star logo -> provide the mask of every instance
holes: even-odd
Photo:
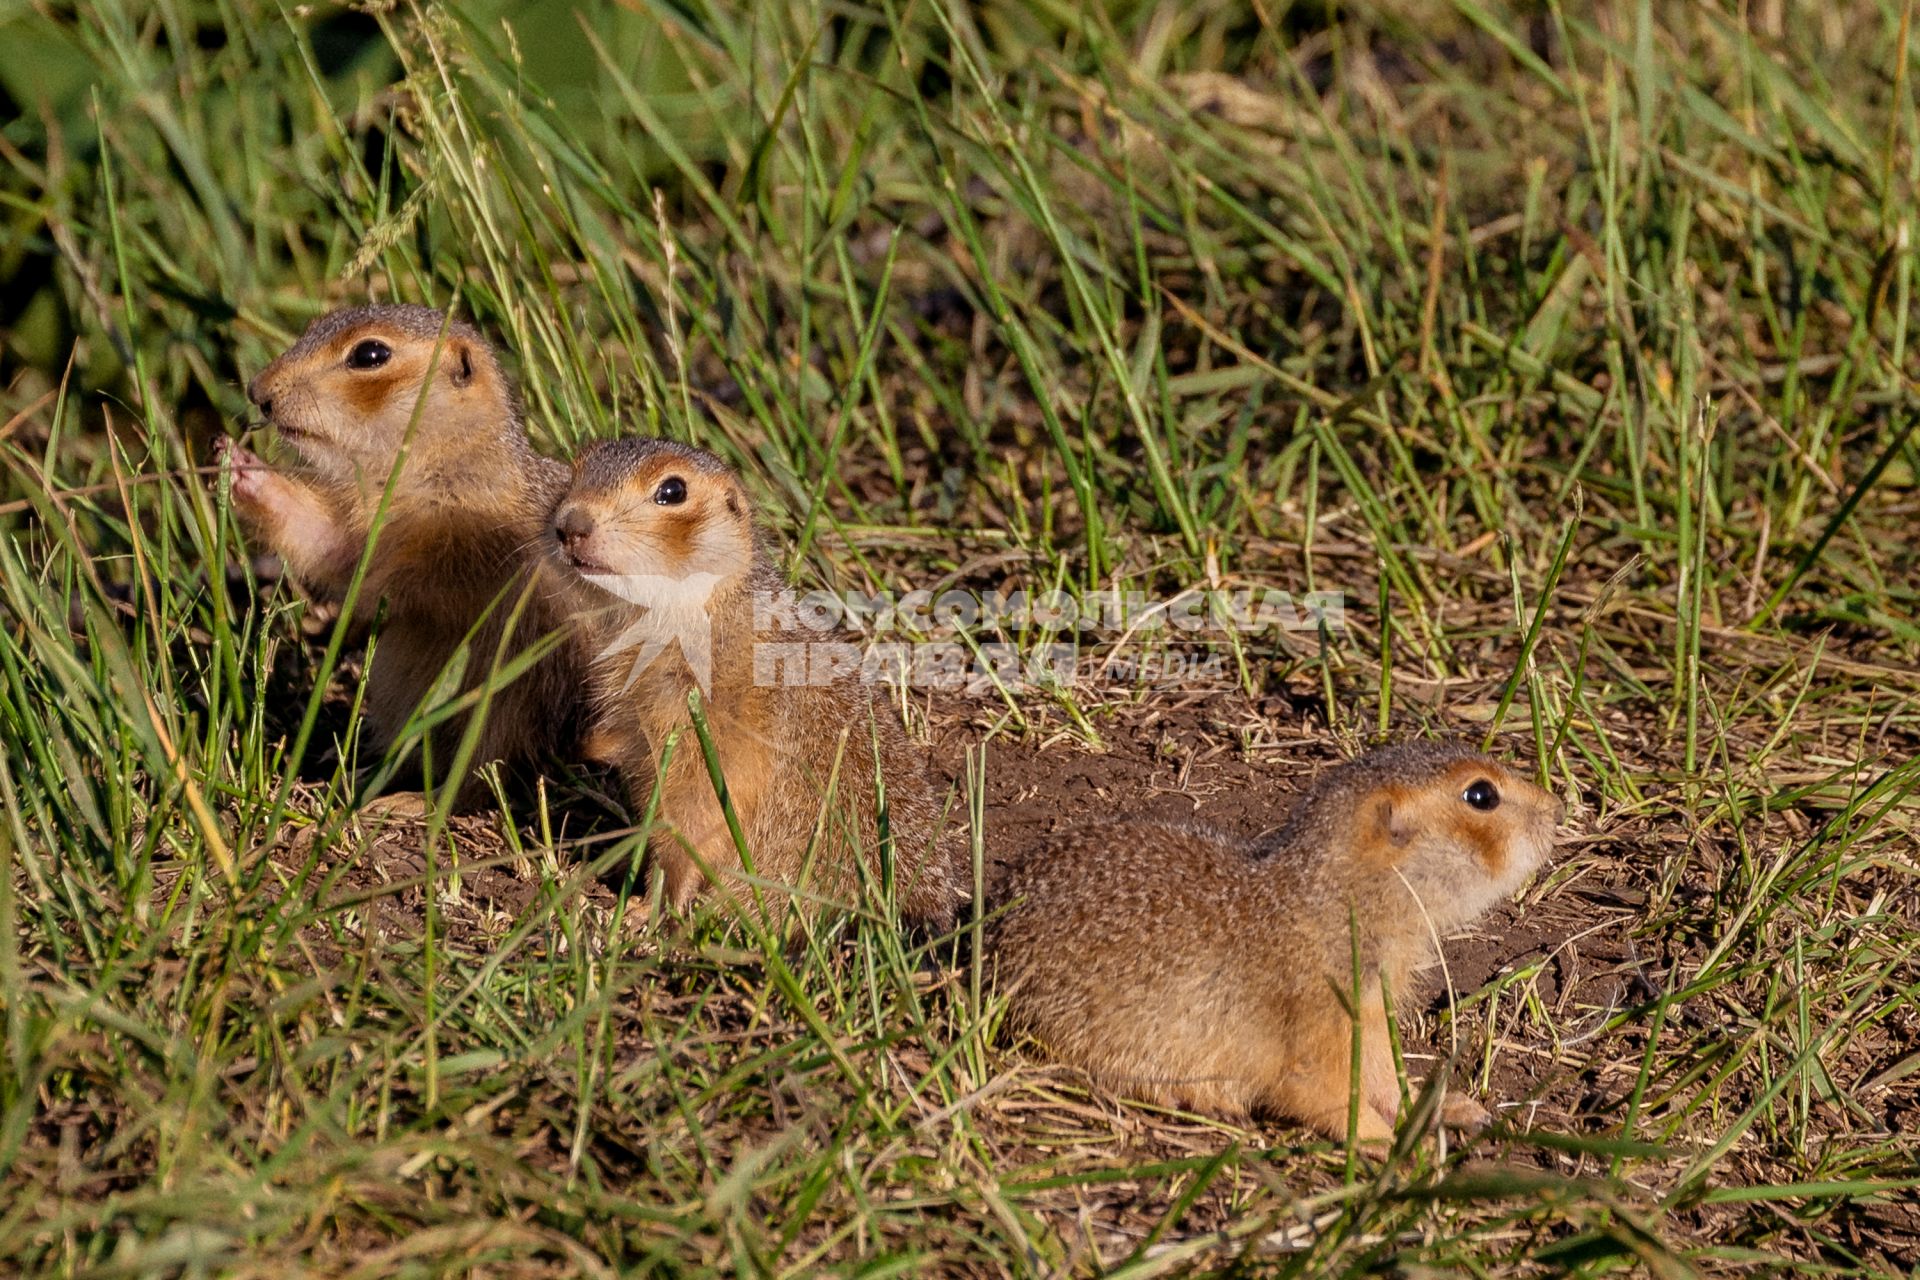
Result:
[[[711,622],[706,606],[722,575],[698,572],[683,576],[594,574],[584,576],[586,580],[643,612],[602,649],[599,657],[606,660],[630,650],[637,650],[622,691],[629,690],[646,668],[675,645],[704,695],[711,694]]]

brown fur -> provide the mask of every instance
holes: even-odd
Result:
[[[1383,988],[1404,1004],[1416,970],[1433,959],[1433,934],[1463,927],[1513,890],[1546,858],[1562,807],[1550,795],[1499,763],[1456,744],[1413,743],[1379,751],[1326,773],[1271,835],[1249,844],[1205,828],[1123,820],[1065,833],[1026,852],[994,894],[1010,905],[993,928],[989,943],[1016,1022],[1055,1054],[1130,1097],[1236,1117],[1257,1113],[1296,1118],[1335,1138],[1347,1134],[1353,1021],[1342,993],[1354,990],[1353,939],[1358,934],[1362,1046],[1358,1138],[1372,1142],[1390,1137],[1400,1097],[1387,1032]],[[1476,778],[1494,783],[1502,802],[1490,812],[1469,807],[1462,794]]]
[[[248,395],[294,451],[299,465],[275,471],[237,444],[224,447],[236,512],[253,542],[279,555],[292,577],[318,599],[341,601],[365,549],[390,475],[393,493],[357,602],[358,620],[369,621],[384,603],[385,619],[374,650],[365,709],[369,747],[384,751],[429,691],[469,630],[479,623],[460,689],[476,689],[491,669],[562,625],[563,618],[534,583],[550,510],[567,483],[567,467],[532,451],[512,387],[491,348],[476,330],[423,306],[375,306],[336,311],[316,320],[298,342],[253,379]],[[578,732],[583,673],[576,645],[569,641],[493,696],[472,763],[522,766],[571,746]],[[444,772],[466,727],[463,716],[436,730],[431,740],[434,769]],[[388,344],[392,358],[377,368],[354,369],[345,362],[357,344],[371,339]],[[469,777],[458,799],[468,805],[484,799],[486,789]],[[509,632],[510,618],[523,595],[527,604]]]
[[[594,753],[620,766],[636,812],[645,806],[659,776],[661,829],[648,846],[672,902],[684,909],[717,879],[744,903],[752,899],[688,711],[688,695],[700,682],[678,640],[671,607],[651,587],[623,600],[580,575],[607,572],[668,582],[713,579],[692,606],[710,639],[710,677],[701,704],[762,895],[772,886],[803,889],[805,896],[852,904],[860,900],[863,868],[876,887],[885,880],[874,773],[877,756],[893,850],[890,864],[901,915],[910,921],[948,923],[965,893],[950,851],[960,842],[935,840],[940,810],[923,755],[910,744],[891,710],[858,675],[825,685],[769,683],[755,673],[757,644],[845,639],[831,634],[755,630],[755,599],[785,586],[754,528],[750,503],[735,474],[711,453],[662,440],[622,440],[599,446],[576,461],[573,485],[555,513],[554,558],[573,583],[567,593],[593,640]],[[605,652],[613,640],[635,624],[660,627],[665,645],[646,663],[639,648]],[[685,482],[685,503],[664,506],[651,497],[668,476]],[[662,776],[657,767],[669,739],[676,743]]]

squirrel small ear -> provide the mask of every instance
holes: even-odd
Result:
[[[1374,801],[1375,821],[1379,835],[1393,846],[1404,846],[1412,838],[1413,830],[1403,806],[1397,805],[1391,797],[1381,796]]]
[[[451,362],[450,378],[455,386],[466,386],[473,379],[473,366],[471,352],[465,343],[455,343],[449,354]]]

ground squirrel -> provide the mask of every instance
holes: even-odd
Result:
[[[508,637],[508,621],[542,558],[549,515],[568,482],[568,467],[536,453],[528,441],[513,388],[490,345],[476,330],[426,306],[380,305],[334,311],[314,321],[297,343],[251,381],[248,397],[298,457],[299,467],[278,472],[233,440],[222,444],[222,471],[231,474],[234,510],[251,541],[276,553],[301,587],[322,600],[340,602],[362,557],[395,462],[406,452],[357,602],[358,621],[369,621],[384,603],[385,619],[374,649],[365,705],[370,747],[384,750],[439,679],[447,662],[478,621],[461,688],[468,690],[563,622],[546,595],[534,590]],[[566,642],[493,696],[472,763],[521,765],[568,746],[577,729],[583,672],[573,645]],[[432,735],[434,769],[445,770],[465,724],[461,716]],[[464,805],[485,798],[477,779],[468,778],[458,797]]]
[[[991,928],[990,943],[1013,1020],[1059,1057],[1127,1096],[1235,1117],[1256,1113],[1295,1118],[1335,1138],[1347,1134],[1352,1046],[1353,937],[1358,937],[1362,1049],[1357,1137],[1374,1142],[1390,1138],[1400,1097],[1381,988],[1404,1008],[1413,972],[1434,958],[1435,937],[1469,923],[1515,890],[1548,855],[1563,806],[1532,782],[1462,744],[1410,743],[1377,751],[1327,772],[1303,795],[1276,831],[1250,844],[1201,827],[1124,820],[1054,836],[1019,857],[995,894],[1011,904]],[[1453,1124],[1484,1122],[1487,1114],[1462,1096],[1447,1109]]]
[[[892,845],[891,874],[903,918],[947,924],[962,896],[957,870],[935,847],[940,811],[924,757],[909,743],[892,711],[855,669],[825,683],[787,683],[820,670],[769,659],[797,644],[838,641],[837,635],[788,627],[756,610],[787,585],[766,550],[741,480],[721,459],[703,450],[660,439],[624,439],[600,445],[577,459],[571,488],[555,513],[550,541],[555,558],[576,585],[570,594],[593,647],[594,753],[619,765],[637,811],[648,802],[663,745],[679,732],[660,784],[661,829],[648,846],[672,902],[685,908],[709,885],[702,864],[718,877],[740,870],[740,860],[689,716],[688,695],[697,686],[728,792],[758,878],[844,903],[858,902],[861,864],[884,884],[875,766],[877,754]]]

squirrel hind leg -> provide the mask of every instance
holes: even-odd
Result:
[[[1250,1122],[1256,1110],[1254,1090],[1247,1081],[1233,1078],[1205,1076],[1174,1079],[1108,1070],[1094,1072],[1095,1079],[1116,1096],[1152,1105],[1191,1112],[1243,1124]]]
[[[1106,1074],[1127,1096],[1246,1124],[1263,1110],[1262,1062],[1277,1059],[1277,1053],[1259,1053],[1257,1037],[1253,1042],[1209,1043],[1192,1034],[1191,1028],[1161,1023],[1148,1026],[1108,1027],[1109,1033],[1120,1043],[1128,1044],[1127,1051],[1106,1064]]]
[[[1346,1087],[1328,1087],[1332,1082],[1312,1082],[1304,1078],[1293,1078],[1268,1086],[1261,1094],[1262,1110],[1303,1123],[1322,1135],[1343,1142],[1349,1133],[1350,1097]],[[1361,1143],[1390,1143],[1393,1137],[1394,1127],[1389,1114],[1383,1114],[1374,1103],[1362,1095],[1353,1126],[1354,1137]]]
[[[1277,1054],[1262,1063],[1258,1090],[1263,1110],[1302,1121],[1322,1134],[1343,1141],[1349,1132],[1349,1115],[1355,1084],[1351,1019],[1340,1016],[1311,1019],[1293,1029],[1291,1052]],[[1376,1001],[1363,1014],[1358,1078],[1359,1106],[1354,1131],[1360,1142],[1390,1142],[1399,1105],[1399,1086],[1384,1018]]]

